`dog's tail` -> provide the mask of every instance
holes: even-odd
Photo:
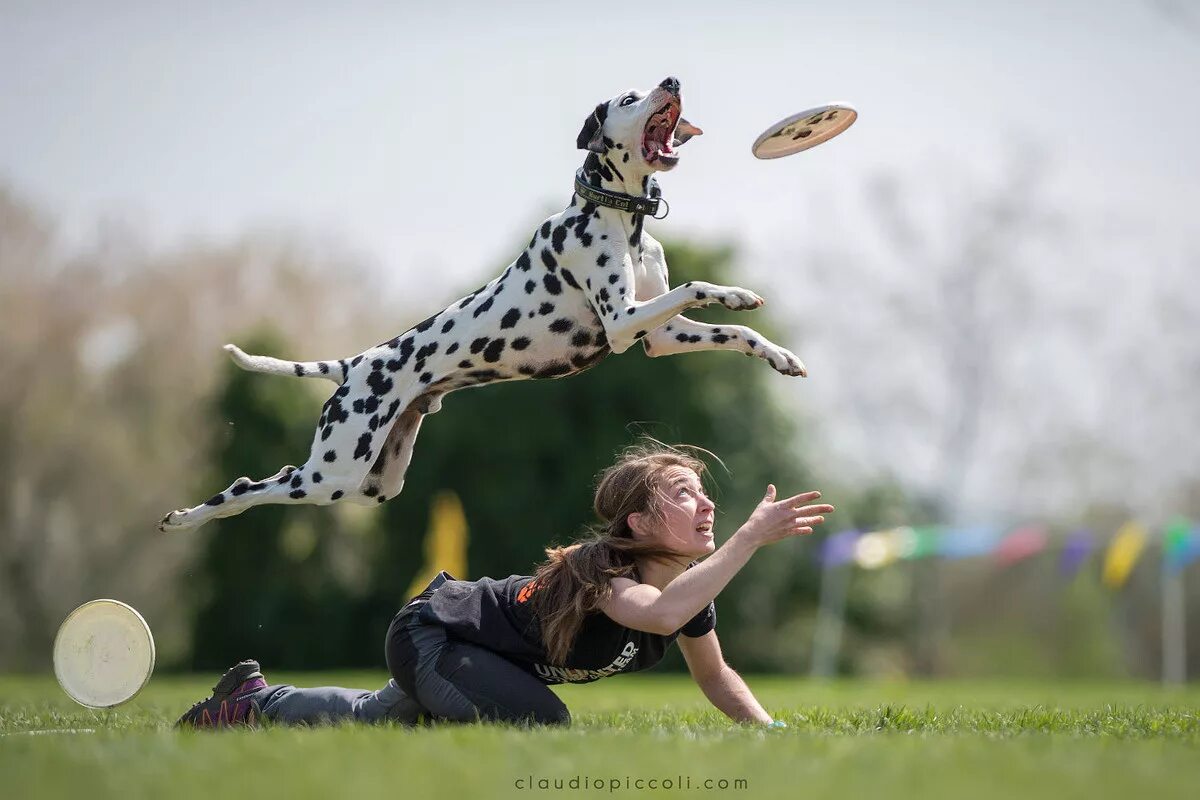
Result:
[[[272,374],[326,378],[340,385],[346,380],[347,364],[343,361],[293,362],[260,355],[249,355],[233,344],[226,344],[224,348],[238,366],[245,370]]]

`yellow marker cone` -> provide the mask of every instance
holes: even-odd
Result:
[[[444,570],[458,579],[467,579],[467,567],[468,528],[462,506],[456,494],[450,491],[444,491],[436,495],[432,504],[429,529],[424,540],[424,565],[407,592],[407,597],[413,597],[424,589],[440,571]]]

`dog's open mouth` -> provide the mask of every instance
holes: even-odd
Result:
[[[672,98],[651,115],[644,129],[642,145],[644,159],[649,164],[659,163],[667,167],[674,166],[680,159],[674,150],[676,143],[683,143],[675,138],[675,131],[680,118],[680,104]]]

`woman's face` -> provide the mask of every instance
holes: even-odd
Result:
[[[692,559],[712,553],[715,548],[713,533],[715,506],[705,494],[699,476],[690,469],[679,467],[665,472],[661,479],[659,504],[662,521],[654,520],[653,515],[642,515],[649,528],[647,535],[658,545]]]

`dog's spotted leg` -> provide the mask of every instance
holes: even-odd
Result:
[[[745,326],[711,325],[697,322],[681,316],[676,316],[644,337],[643,344],[647,355],[654,357],[707,350],[730,350],[763,359],[774,369],[783,374],[793,376],[806,376],[806,369],[801,360],[789,351],[775,344],[754,330]]]
[[[159,522],[159,531],[170,532],[192,529],[212,520],[236,515],[254,506],[265,504],[308,504],[327,505],[355,493],[347,483],[325,474],[320,466],[307,463],[299,468],[288,466],[271,478],[253,482],[241,477],[224,491],[217,494],[199,506],[173,511]]]
[[[234,481],[226,490],[214,495],[202,504],[189,509],[179,509],[168,514],[158,523],[159,531],[172,532],[197,527],[211,520],[235,515],[249,507],[262,502],[261,498],[283,483],[289,483],[298,472],[296,467],[287,464],[272,476],[255,482],[244,476]]]
[[[794,376],[806,376],[806,370],[799,358],[789,351],[775,344],[753,329],[743,326],[706,324],[694,321],[681,315],[670,318],[663,325],[648,332],[642,340],[647,355],[654,357],[706,350],[730,350],[761,358],[779,373]],[[666,260],[661,243],[645,233],[643,261],[645,268],[635,286],[635,296],[640,299],[648,299],[667,292],[669,288]]]
[[[719,303],[732,310],[743,310],[757,308],[763,304],[763,299],[752,291],[738,287],[722,286],[694,280],[646,300],[639,300],[627,293],[602,301],[599,290],[590,300],[605,329],[605,333],[614,353],[620,353],[627,349],[648,333],[688,309]],[[634,285],[634,272],[630,259],[625,256],[625,265],[612,273],[618,275],[618,283]]]
[[[413,395],[403,397],[372,363],[368,361],[369,370],[362,371],[336,390],[324,406],[314,437],[308,461],[299,468],[287,467],[271,479],[255,482],[240,479],[199,506],[173,512],[160,520],[159,529],[168,532],[194,528],[216,518],[231,516],[257,505],[303,503],[323,505],[345,499],[357,502],[377,502],[363,497],[359,489],[376,461],[403,404],[413,401]]]

